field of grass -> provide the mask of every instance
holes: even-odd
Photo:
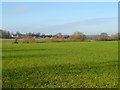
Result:
[[[23,44],[3,44],[2,50],[2,54],[3,76],[3,88],[114,88],[118,87],[118,43],[115,41],[111,42],[71,42],[51,43],[43,43]]]

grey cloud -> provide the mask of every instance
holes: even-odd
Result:
[[[86,30],[87,32],[88,29],[86,28],[90,28],[88,27],[92,28],[90,27],[94,28],[98,27],[98,30],[101,25],[104,26],[108,23],[111,23],[116,22],[117,24],[117,18],[113,17],[110,18],[102,18],[90,19],[81,21],[68,23],[60,25],[46,26],[48,27],[39,28],[38,27],[37,32],[38,30],[44,33],[49,33],[47,32],[51,33],[64,32],[68,33],[67,32],[71,31],[75,32],[74,31],[80,30],[84,32]],[[107,25],[106,28],[108,27]],[[103,28],[102,26],[101,28]]]
[[[48,34],[54,34],[60,32],[64,34],[70,34],[76,31],[84,32],[85,34],[90,33],[94,33],[99,32],[97,33],[104,32],[108,32],[108,33],[112,31],[113,32],[117,32],[117,17],[113,17],[109,18],[101,18],[89,19],[81,21],[74,22],[62,24],[60,25],[51,25],[39,24],[35,24],[26,26],[22,25],[24,26],[20,26],[15,28],[14,27],[14,26],[10,28],[14,28],[14,29],[10,29],[13,30],[23,32],[38,32]]]

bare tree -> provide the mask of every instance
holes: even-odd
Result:
[[[62,38],[63,37],[62,33],[59,33],[55,34],[55,37]]]
[[[84,41],[86,37],[82,32],[74,32],[71,36],[71,38],[73,38],[77,40],[78,41]]]
[[[104,32],[102,34],[101,32],[99,39],[102,41],[107,41],[108,39],[108,34]]]
[[[10,32],[0,29],[0,38],[11,38]]]
[[[111,35],[110,39],[113,40],[118,40],[118,34],[113,34],[115,35]]]

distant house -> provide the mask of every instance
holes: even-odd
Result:
[[[64,35],[62,36],[66,39],[70,37],[69,35]]]
[[[18,38],[19,36],[20,35],[12,34],[11,37],[14,38]]]
[[[22,38],[27,36],[24,34],[12,34],[11,37],[14,38]]]

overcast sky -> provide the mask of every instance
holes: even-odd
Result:
[[[48,2],[6,2],[2,3],[2,13],[3,17],[2,28],[6,30],[11,32],[15,32],[18,31],[22,33],[31,32],[38,32],[48,34],[54,34],[58,32],[60,32],[64,34],[71,34],[76,31],[84,32],[86,34],[98,34],[102,32],[106,32],[109,34],[117,33],[118,31],[118,24],[117,26],[118,20],[118,3],[116,2],[92,2]]]

